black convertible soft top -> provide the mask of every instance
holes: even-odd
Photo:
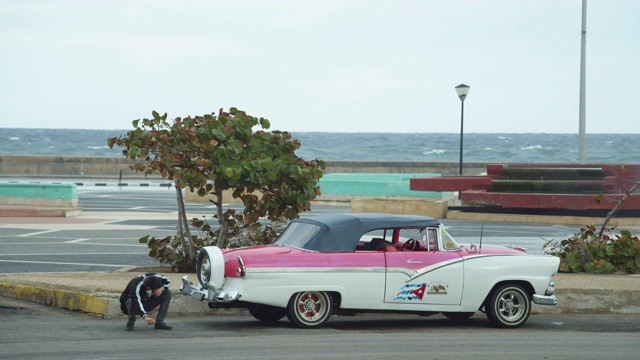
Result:
[[[306,218],[300,218],[292,220],[292,222],[299,222],[319,225],[321,229],[304,247],[305,249],[322,252],[332,252],[353,251],[363,234],[375,230],[382,229],[405,228],[414,228],[437,227],[440,221],[429,217],[414,215],[404,215],[373,213],[330,213]]]

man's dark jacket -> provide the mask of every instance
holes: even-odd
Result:
[[[164,276],[153,273],[147,273],[133,278],[128,284],[120,296],[121,309],[124,314],[128,315],[126,303],[127,299],[132,299],[133,308],[135,314],[140,314],[142,317],[146,316],[148,311],[144,308],[144,303],[151,298],[152,291],[160,287],[164,287],[165,290],[169,288],[171,281]]]

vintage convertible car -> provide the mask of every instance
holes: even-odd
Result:
[[[264,322],[275,322],[286,316],[296,327],[307,328],[320,327],[334,315],[370,312],[403,312],[427,315],[441,312],[450,319],[465,319],[482,310],[496,327],[513,328],[523,325],[531,313],[531,302],[544,305],[557,305],[552,277],[558,271],[559,258],[551,256],[528,255],[523,249],[481,245],[461,246],[450,236],[439,221],[424,216],[349,213],[345,214],[328,214],[292,220],[273,244],[232,249],[205,247],[199,252],[197,270],[198,286],[194,286],[186,275],[182,280],[181,293],[209,303],[210,308],[246,307],[252,316]]]

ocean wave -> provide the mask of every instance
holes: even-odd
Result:
[[[448,150],[440,149],[434,149],[432,150],[423,152],[423,155],[431,155],[435,154],[436,155],[440,155],[444,154],[449,151]]]
[[[458,162],[460,153],[460,133],[355,133],[325,132],[292,132],[293,138],[300,140],[302,146],[296,151],[297,155],[306,159],[369,161],[389,161]],[[578,163],[578,134],[515,133],[493,134],[470,133],[464,134],[463,153],[465,162],[496,163]],[[127,130],[47,129],[18,129],[6,128],[0,130],[0,154],[11,155],[100,156],[122,157],[122,148],[116,146],[112,149],[107,146],[107,138],[123,135]],[[587,134],[586,161],[592,163],[617,163],[636,164],[640,162],[640,145],[637,134]]]
[[[551,147],[544,147],[541,145],[531,145],[533,146],[521,147],[520,150],[553,150],[553,148]]]

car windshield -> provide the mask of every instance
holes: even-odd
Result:
[[[320,226],[314,224],[299,222],[292,222],[280,235],[274,243],[275,244],[294,247],[303,249],[308,242],[321,230]]]

